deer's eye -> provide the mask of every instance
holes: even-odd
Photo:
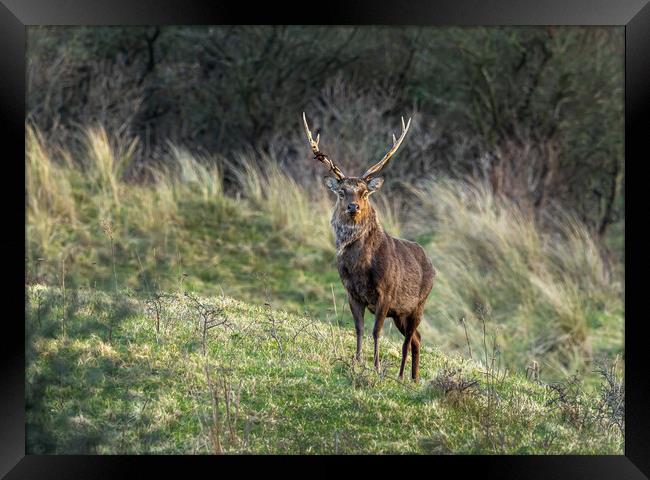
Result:
[[[343,199],[344,197],[344,193],[341,191],[339,191],[338,194],[339,198]]]

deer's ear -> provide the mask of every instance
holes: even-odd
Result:
[[[370,194],[374,193],[379,190],[385,180],[381,177],[375,177],[377,178],[373,178],[367,182],[368,189]]]
[[[326,176],[325,178],[324,176],[324,184],[331,190],[336,193],[337,192],[339,187],[339,183],[337,179],[334,177],[330,176]]]

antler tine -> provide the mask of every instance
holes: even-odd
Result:
[[[317,135],[317,141],[315,142],[312,135],[307,122],[305,113],[303,111],[303,120],[305,131],[307,135],[308,139],[308,143],[309,142],[313,152],[315,153],[318,151],[318,147],[319,139],[320,134]]]
[[[403,116],[401,119],[402,127],[402,132],[398,140],[393,133],[392,137],[393,139],[393,144],[391,148],[381,160],[372,166],[367,169],[361,177],[367,180],[370,176],[375,174],[382,170],[389,160],[395,153],[398,149],[403,141],[410,127],[411,119],[409,116],[408,122],[405,124]]]
[[[315,158],[328,167],[331,172],[340,180],[346,177],[341,170],[323,153],[319,149],[320,134],[318,134],[315,142],[312,135],[307,122],[305,113],[303,111],[303,121],[306,134],[311,148]]]

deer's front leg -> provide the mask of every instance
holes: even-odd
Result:
[[[349,297],[349,303],[350,307],[354,320],[355,324],[356,338],[357,342],[355,358],[358,362],[361,358],[362,343],[364,330],[364,324],[365,304],[359,302],[350,296]]]
[[[377,371],[379,371],[379,360],[378,345],[379,339],[383,325],[385,319],[388,312],[388,307],[378,302],[376,309],[375,318],[375,322],[373,330],[374,348],[374,366]]]

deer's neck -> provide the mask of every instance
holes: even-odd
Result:
[[[335,212],[332,218],[331,223],[333,227],[335,236],[337,255],[341,255],[346,249],[353,245],[362,245],[369,244],[368,240],[374,236],[381,233],[382,229],[375,211],[371,206],[368,212],[360,221],[355,222],[345,215],[341,215]]]

